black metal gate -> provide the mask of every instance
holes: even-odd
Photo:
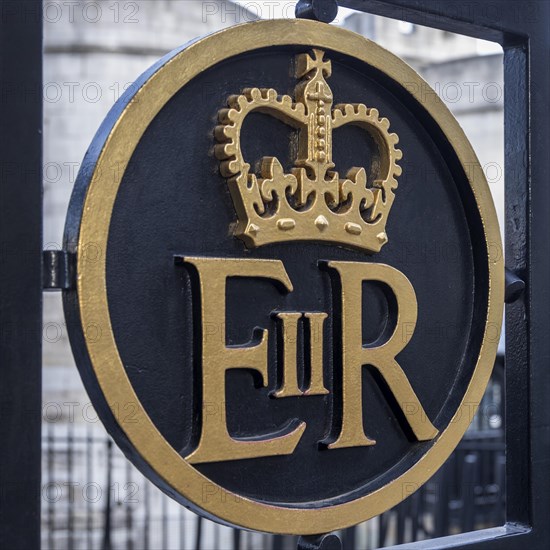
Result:
[[[503,46],[505,73],[506,241],[507,268],[521,277],[527,284],[527,293],[506,309],[506,454],[507,520],[505,526],[411,544],[406,548],[437,549],[453,548],[544,549],[550,547],[550,475],[550,402],[547,396],[550,385],[550,289],[550,185],[550,150],[547,107],[550,84],[550,4],[545,0],[444,1],[440,0],[340,0],[341,6],[496,42]],[[2,0],[0,4],[0,154],[1,158],[0,203],[0,321],[0,434],[2,446],[0,462],[0,544],[2,548],[36,548],[40,547],[41,440],[42,176],[41,172],[42,82],[42,2]]]

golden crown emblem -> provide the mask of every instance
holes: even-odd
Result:
[[[402,156],[401,151],[395,147],[399,140],[397,134],[388,132],[390,123],[387,118],[380,118],[378,110],[361,104],[337,104],[332,111],[333,94],[326,80],[331,74],[331,62],[324,59],[324,52],[314,48],[310,54],[299,54],[296,59],[296,77],[301,79],[295,89],[295,103],[289,95],[279,96],[275,89],[245,89],[242,94],[229,96],[228,107],[219,111],[219,123],[214,133],[218,142],[215,148],[216,157],[221,160],[220,171],[226,177],[238,217],[235,233],[250,249],[272,243],[297,240],[328,241],[357,248],[371,253],[378,252],[388,240],[385,228],[401,169],[396,163]],[[251,166],[244,159],[240,143],[241,130],[246,116],[253,111],[266,113],[299,130],[297,158],[290,174],[285,173],[279,160],[274,157],[263,157],[259,176],[251,172]],[[370,170],[378,175],[372,182],[367,182],[367,173],[364,167],[352,167],[343,179],[334,171],[335,165],[332,161],[332,130],[347,124],[358,125],[372,136],[378,151],[371,162]]]

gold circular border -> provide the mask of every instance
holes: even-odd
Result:
[[[186,500],[223,522],[249,529],[282,534],[315,534],[333,531],[360,523],[391,508],[428,480],[444,462],[461,439],[470,422],[472,404],[478,406],[490,376],[499,340],[489,330],[500,332],[504,292],[504,269],[500,234],[495,210],[486,180],[476,156],[463,131],[442,101],[430,94],[430,105],[422,101],[422,91],[428,86],[420,76],[400,59],[369,40],[347,30],[307,20],[274,20],[253,22],[229,28],[193,43],[173,57],[148,79],[125,108],[107,137],[88,187],[82,211],[77,252],[77,290],[82,327],[98,325],[102,328],[101,339],[84,338],[92,366],[107,403],[113,410],[122,403],[137,403],[137,411],[132,423],[117,421],[131,444],[162,480]],[[133,389],[118,352],[110,321],[106,280],[106,254],[110,220],[117,192],[128,162],[148,125],[171,97],[183,86],[203,71],[228,58],[259,48],[286,45],[310,46],[342,53],[357,58],[381,71],[398,83],[407,83],[409,92],[428,112],[442,130],[458,156],[472,187],[484,228],[488,251],[489,289],[488,308],[483,341],[475,370],[461,404],[453,418],[428,452],[406,472],[376,491],[352,501],[328,507],[312,509],[282,507],[258,502],[227,491],[204,476],[182,458],[163,437],[146,413]],[[88,261],[84,252],[88,243],[94,243],[103,254]],[[205,489],[208,485],[211,498],[205,500]]]

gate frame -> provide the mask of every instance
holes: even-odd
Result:
[[[550,32],[550,4],[544,0],[471,0],[340,0],[340,6],[500,43],[504,51],[505,101],[506,266],[525,281],[528,289],[520,299],[506,308],[506,386],[515,390],[506,393],[507,485],[506,526],[408,544],[410,550],[480,549],[513,550],[521,545],[534,550],[546,549],[550,541],[550,401],[546,398],[550,385],[550,184],[550,135],[546,102],[550,91]],[[0,181],[0,410],[2,414],[0,425],[0,547],[23,549],[40,548],[41,454],[42,224],[42,6],[41,0],[0,0],[0,165],[2,169]]]
[[[0,279],[0,548],[29,549],[40,548],[41,460],[41,435],[42,401],[41,374],[42,306],[42,19],[41,0],[0,0]]]

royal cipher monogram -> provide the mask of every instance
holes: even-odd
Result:
[[[398,135],[388,133],[389,121],[362,104],[333,105],[333,94],[326,80],[331,74],[331,62],[324,59],[324,52],[315,49],[296,58],[296,75],[300,80],[295,89],[296,102],[289,96],[279,96],[276,90],[254,88],[229,98],[229,107],[221,110],[215,133],[218,144],[215,151],[221,162],[220,171],[227,179],[238,220],[233,234],[251,248],[284,241],[322,241],[374,253],[387,243],[386,224],[401,170],[397,163],[403,154],[396,147]],[[393,395],[415,437],[419,440],[431,440],[439,433],[430,421],[396,357],[405,348],[415,328],[418,308],[414,287],[403,273],[388,265],[362,262],[320,261],[318,266],[330,274],[335,295],[339,294],[338,323],[331,323],[339,333],[332,335],[341,356],[334,364],[341,368],[341,395],[330,397],[341,400],[342,413],[328,440],[321,441],[320,448],[335,449],[377,444],[365,432],[363,423],[362,370],[366,364],[376,369]],[[228,432],[225,406],[226,372],[232,369],[250,369],[260,373],[264,386],[268,380],[268,329],[262,329],[260,338],[247,346],[226,346],[225,333],[214,337],[205,327],[224,326],[226,317],[226,287],[228,278],[263,278],[292,293],[293,286],[282,261],[278,260],[178,256],[176,260],[187,267],[198,280],[198,294],[192,298],[200,301],[202,400],[201,432],[197,448],[186,457],[191,464],[292,454],[306,429],[306,422],[289,418],[289,423],[273,434],[254,434],[246,439],[234,439]],[[329,394],[324,381],[323,344],[327,312],[272,312],[282,336],[276,369],[282,369],[282,384],[270,394],[277,399]],[[286,175],[277,157],[262,158],[259,177],[252,172],[241,151],[240,136],[244,118],[252,111],[263,112],[279,119],[298,130],[298,152],[294,168]],[[351,168],[345,178],[340,178],[332,161],[332,130],[345,124],[357,124],[371,135],[379,152],[371,160],[369,174],[377,174],[370,183],[364,166]],[[365,281],[384,283],[393,294],[396,321],[393,333],[383,342],[365,346],[362,340],[362,292]],[[297,337],[299,323],[303,323],[307,334],[309,370],[308,387],[300,387],[298,380]],[[208,414],[212,403],[221,405],[217,415]]]

